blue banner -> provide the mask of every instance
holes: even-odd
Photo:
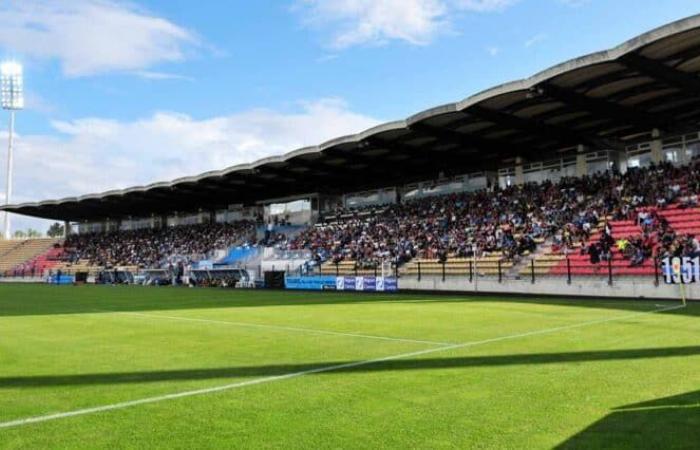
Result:
[[[285,285],[286,289],[297,290],[332,290],[336,289],[336,276],[315,276],[311,277],[285,277]]]
[[[285,277],[285,285],[287,289],[298,290],[328,290],[347,291],[370,292],[394,292],[398,290],[398,286],[397,279],[393,277],[371,277],[315,276],[310,277]]]
[[[381,280],[383,285],[380,289],[379,282],[380,278],[378,278],[377,291],[381,291],[392,292],[398,290],[398,283],[397,278],[391,277],[386,278],[382,277]]]
[[[74,283],[75,281],[75,277],[70,275],[61,275],[60,278],[56,275],[51,276],[47,278],[47,283],[51,284],[62,285],[69,285]]]
[[[338,290],[348,291],[352,291],[356,290],[356,277],[339,277],[339,280],[342,280],[342,284],[338,284],[336,285]]]

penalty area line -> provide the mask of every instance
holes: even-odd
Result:
[[[296,378],[308,375],[335,371],[353,368],[451,350],[473,347],[492,343],[554,333],[568,330],[635,318],[641,316],[684,308],[684,304],[647,311],[550,328],[480,340],[467,342],[371,359],[327,366],[275,376],[266,377],[202,389],[186,391],[105,405],[14,420],[4,422],[0,422],[0,429],[16,427],[72,417],[123,409],[135,406],[215,393],[251,386]]]

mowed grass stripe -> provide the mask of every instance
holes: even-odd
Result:
[[[312,334],[337,336],[379,340],[423,344],[445,346],[454,345],[454,343],[432,341],[407,338],[394,337],[363,334],[342,332],[329,330],[322,330],[299,327],[276,325],[252,323],[236,321],[229,321],[210,319],[196,318],[166,315],[131,312],[115,312],[116,314],[146,318],[205,323],[235,326],[239,327],[264,329],[281,331],[307,333]]]
[[[561,326],[473,341],[405,353],[391,355],[383,357],[315,368],[276,376],[264,377],[246,381],[201,389],[186,391],[100,406],[19,419],[4,422],[0,422],[0,428],[9,428],[22,426],[66,418],[117,410],[147,404],[163,402],[171,400],[220,392],[256,385],[295,378],[307,375],[342,370],[395,360],[420,356],[440,352],[478,346],[498,342],[550,334],[580,328],[635,318],[652,314],[680,309],[684,307],[683,305],[674,305],[646,311],[610,317]]]

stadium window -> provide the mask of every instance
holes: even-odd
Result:
[[[696,141],[695,142],[689,143],[686,145],[686,149],[685,151],[687,160],[691,160],[696,157],[700,156],[700,142]]]
[[[665,150],[665,160],[668,162],[675,163],[679,162],[678,154],[680,150],[681,149],[672,149],[670,150]]]
[[[265,206],[265,221],[279,221],[283,223],[300,224],[308,223],[311,219],[311,202],[307,199],[301,199],[283,203],[276,203]]]

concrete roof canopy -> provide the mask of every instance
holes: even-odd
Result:
[[[380,125],[352,136],[342,136],[319,145],[295,150],[288,153],[176,180],[83,196],[6,206],[0,209],[19,214],[52,219],[77,221],[189,211],[224,209],[231,204],[250,204],[263,200],[313,192],[342,193],[384,187],[437,178],[438,173],[449,175],[497,169],[517,157],[541,161],[574,152],[580,144],[596,149],[623,149],[626,145],[649,140],[654,129],[667,134],[698,130],[700,119],[700,14],[665,25],[636,37],[612,49],[573,59],[540,72],[528,78],[496,86],[458,102],[432,108],[405,119]]]

